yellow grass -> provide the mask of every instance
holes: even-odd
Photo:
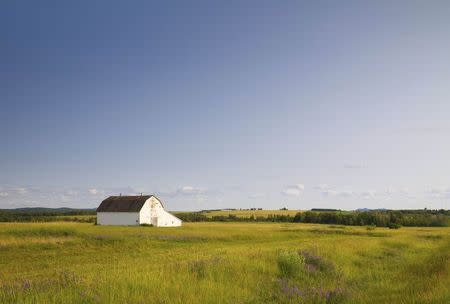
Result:
[[[286,223],[187,223],[180,228],[128,227],[110,227],[81,223],[60,222],[56,223],[0,223],[0,303],[406,303],[450,303],[450,228],[402,228],[398,230],[379,228],[368,230],[364,227],[350,227]]]
[[[210,218],[214,216],[223,216],[234,215],[238,217],[247,217],[254,216],[255,218],[259,216],[262,217],[267,217],[270,215],[288,215],[293,217],[294,216],[299,212],[301,212],[301,210],[222,210],[218,211],[205,211],[201,213],[203,214]]]

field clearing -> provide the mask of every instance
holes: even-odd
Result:
[[[263,217],[267,218],[270,215],[288,215],[294,217],[298,212],[302,212],[302,210],[222,210],[218,211],[204,211],[200,213],[210,218],[214,216],[223,216],[234,215],[234,216],[247,218],[251,216],[258,217]]]
[[[115,227],[97,226],[87,223],[55,222],[51,223],[0,223],[0,303],[450,303],[450,228],[402,228],[398,230],[375,228],[285,223],[186,223],[180,228],[130,227]]]

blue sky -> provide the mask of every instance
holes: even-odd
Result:
[[[155,193],[161,196],[170,210],[192,210],[228,207],[247,208],[251,207],[305,209],[316,207],[351,209],[362,207],[379,208],[450,208],[450,146],[448,138],[450,131],[450,3],[445,1],[229,1],[222,3],[216,1],[3,1],[0,5],[0,143],[0,208],[31,206],[95,207],[109,194]]]

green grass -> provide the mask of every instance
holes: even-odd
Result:
[[[130,227],[115,227],[97,226],[86,223],[58,222],[54,223],[0,223],[0,303],[450,303],[450,228],[402,228],[396,231],[381,227],[370,231],[365,227],[351,227],[286,223],[187,223],[180,228]]]
[[[253,215],[255,218],[258,217],[263,217],[267,218],[270,215],[288,215],[292,217],[293,217],[299,212],[303,212],[300,210],[222,210],[218,211],[206,211],[200,212],[211,219],[214,216],[223,216],[234,215],[234,216],[247,218]]]

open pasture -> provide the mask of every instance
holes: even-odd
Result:
[[[450,228],[404,228],[397,230],[375,228],[285,223],[185,223],[182,228],[118,227],[96,226],[88,223],[55,222],[51,223],[0,223],[0,303],[450,303]]]
[[[266,218],[270,215],[284,215],[293,217],[299,212],[303,212],[300,210],[221,210],[213,211],[204,211],[200,213],[210,218],[214,216],[227,216],[231,215],[233,216],[247,218],[252,216],[256,218],[257,217],[262,217]]]

